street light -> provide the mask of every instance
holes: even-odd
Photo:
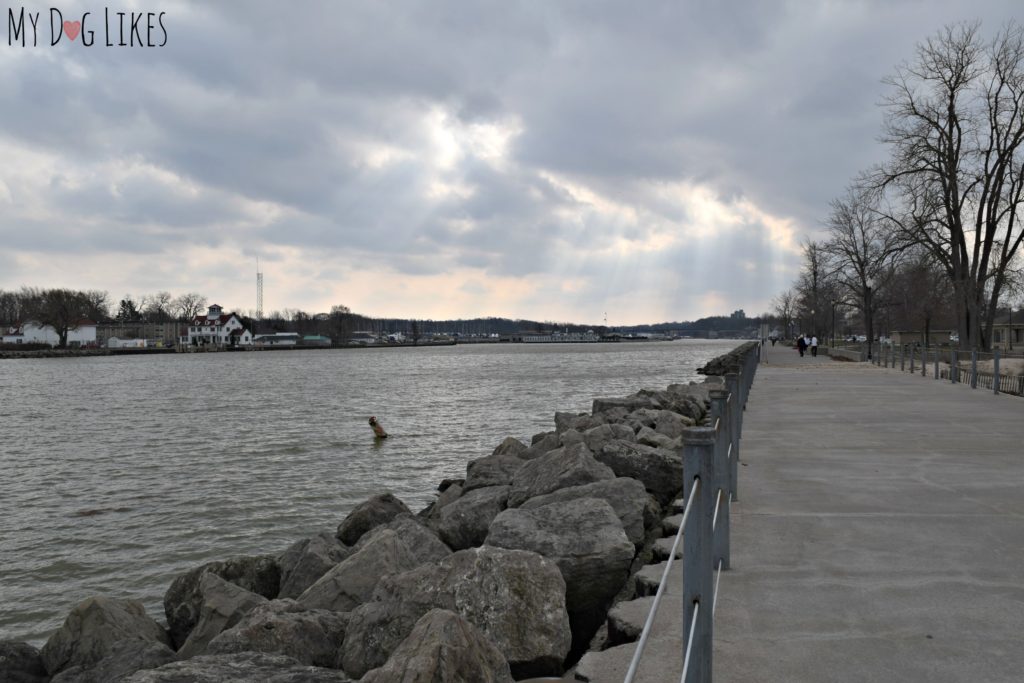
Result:
[[[872,310],[873,306],[872,299],[872,290],[876,283],[874,277],[869,277],[865,282],[865,307],[866,327],[868,347],[867,357],[868,361],[872,361],[873,331],[873,321]]]

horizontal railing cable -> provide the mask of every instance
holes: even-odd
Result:
[[[635,675],[654,621],[664,591],[667,585],[671,567],[676,555],[677,549],[685,528],[687,519],[692,511],[695,495],[699,492],[701,481],[699,477],[695,477],[689,493],[680,524],[675,538],[650,610],[624,681],[624,683],[631,683]]]

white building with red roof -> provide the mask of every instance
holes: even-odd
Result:
[[[252,346],[253,336],[251,332],[244,324],[238,315],[234,313],[225,314],[221,306],[215,304],[210,306],[207,315],[197,315],[189,324],[185,341],[188,345],[201,346],[214,346],[223,348],[245,346]]]

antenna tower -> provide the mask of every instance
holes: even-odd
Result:
[[[257,296],[256,319],[261,320],[263,316],[263,275],[259,267],[259,260],[257,256],[257,269],[256,278]]]

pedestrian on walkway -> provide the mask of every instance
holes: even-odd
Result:
[[[805,354],[805,351],[807,347],[806,339],[804,335],[800,335],[797,340],[797,347],[800,355],[802,358]]]
[[[811,339],[810,345],[812,357],[817,357],[818,345],[819,344],[818,339],[815,334]]]

